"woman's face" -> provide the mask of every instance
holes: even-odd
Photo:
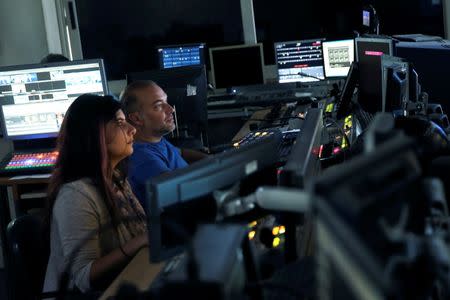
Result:
[[[134,127],[126,121],[125,116],[122,110],[118,110],[116,113],[115,118],[107,123],[106,128],[106,134],[107,150],[110,157],[111,161],[114,167],[119,162],[126,157],[132,154],[133,150],[132,144],[133,146],[134,135],[136,131]]]

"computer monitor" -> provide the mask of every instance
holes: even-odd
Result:
[[[65,114],[71,103],[80,95],[88,93],[103,95],[108,93],[107,83],[102,59],[85,60],[43,64],[23,65],[0,67],[0,102],[3,132],[6,138],[13,140],[36,139],[56,137],[58,133]]]
[[[382,78],[381,55],[393,55],[393,43],[391,39],[383,38],[363,38],[359,37],[355,39],[356,49],[356,59],[359,65],[359,72],[360,76],[359,83],[359,97],[358,101],[362,109],[373,114],[382,111]]]
[[[379,34],[379,21],[377,13],[375,9],[372,5],[365,5],[362,9],[362,14],[361,33],[364,34]]]
[[[207,85],[205,65],[198,65],[196,66],[188,66],[158,70],[152,70],[127,74],[127,83],[129,84],[138,80],[151,80],[158,84],[165,92],[168,97],[168,103],[174,107],[176,111],[177,130],[180,136],[178,137],[186,137],[205,138],[204,141],[206,141],[207,120],[207,108],[206,104],[207,94]]]
[[[345,117],[350,114],[352,109],[351,105],[355,89],[359,81],[359,72],[358,63],[354,61],[351,65],[343,88],[338,100],[337,99],[335,107],[336,115],[336,119],[339,120]]]
[[[262,44],[258,43],[259,44],[240,45],[210,48],[209,53],[211,68],[211,75],[212,83],[216,89],[225,88],[229,88],[237,86],[264,84],[264,64],[263,60],[264,58]]]
[[[292,187],[303,188],[320,172],[320,149],[323,139],[323,110],[318,108],[310,108],[307,112],[307,114],[300,131],[289,155],[286,163],[279,174],[279,185]]]
[[[177,67],[184,66],[201,65],[205,64],[204,56],[204,52],[205,44],[201,43],[196,44],[171,45],[163,46],[159,46],[157,47],[159,62],[160,69],[164,69]]]
[[[409,64],[403,59],[397,57],[386,55],[381,55],[382,73],[382,112],[391,112],[398,111],[405,112],[409,101]]]
[[[278,42],[274,44],[278,76],[279,83],[296,82],[307,82],[318,81],[324,79],[324,72],[322,44],[323,39],[314,39],[310,40],[306,40],[283,42]]]
[[[236,183],[241,183],[240,192],[244,195],[254,192],[257,186],[266,184],[272,180],[276,184],[276,170],[269,168],[275,165],[278,160],[278,149],[281,143],[281,133],[274,133],[264,139],[258,140],[254,143],[243,146],[205,159],[197,162],[184,169],[179,169],[152,179],[146,184],[147,198],[150,251],[150,260],[155,262],[167,259],[181,252],[184,248],[187,238],[193,235],[199,223],[215,221],[217,213],[217,207],[216,200],[211,196],[215,190],[227,188]],[[173,228],[181,227],[185,233],[180,235],[176,235]]]
[[[325,41],[322,43],[323,49],[323,55],[324,65],[325,77],[329,78],[338,77],[346,77],[350,68],[351,63],[354,61],[355,54],[354,47],[354,39],[346,39],[348,40]]]
[[[421,89],[424,92],[428,94],[430,103],[440,103],[445,113],[449,113],[450,109],[450,96],[447,85],[447,79],[450,78],[450,61],[448,58],[450,54],[450,48],[447,44],[439,42],[422,42],[418,43],[414,42],[400,42],[396,44],[396,56],[404,58],[409,62],[413,64],[414,68],[417,72]],[[415,96],[411,94],[412,98]]]

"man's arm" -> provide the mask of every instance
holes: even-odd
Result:
[[[195,150],[190,149],[186,149],[182,148],[181,151],[181,155],[186,162],[190,164],[207,157],[208,155],[208,154]]]

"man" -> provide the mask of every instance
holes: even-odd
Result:
[[[145,208],[145,182],[151,178],[161,174],[185,167],[191,163],[207,156],[205,154],[197,151],[184,149],[180,150],[167,141],[163,136],[175,130],[175,124],[173,115],[174,111],[173,107],[167,102],[167,94],[155,83],[151,81],[136,81],[127,86],[121,97],[123,108],[128,120],[136,129],[135,139],[133,147],[134,151],[130,159],[129,180],[135,194]]]

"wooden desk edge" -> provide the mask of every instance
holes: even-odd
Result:
[[[135,285],[139,291],[144,291],[148,289],[153,281],[165,265],[165,262],[157,263],[150,263],[149,258],[149,251],[148,247],[146,247],[141,249],[129,263],[116,278],[112,283],[105,291],[99,299],[101,300],[105,300],[110,297],[115,295],[120,287],[124,283],[129,283]]]

